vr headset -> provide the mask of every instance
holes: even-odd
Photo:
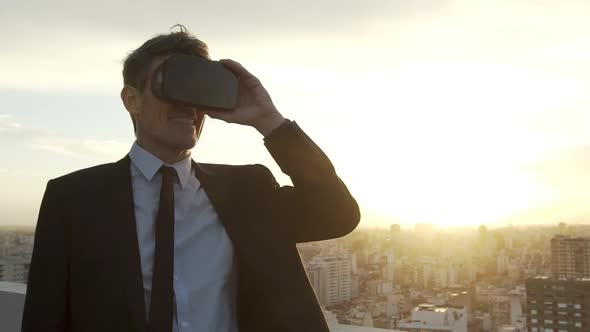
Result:
[[[220,62],[208,60],[195,55],[175,54],[166,59],[153,73],[151,88],[154,95],[163,100],[188,106],[199,106],[224,110],[234,109],[237,103],[239,87],[238,78]]]

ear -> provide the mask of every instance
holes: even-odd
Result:
[[[120,94],[122,102],[127,110],[134,118],[141,114],[141,96],[139,92],[136,88],[129,85],[125,85],[122,89]]]

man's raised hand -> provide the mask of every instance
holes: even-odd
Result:
[[[236,107],[232,111],[206,110],[204,112],[211,117],[222,120],[229,123],[233,123],[251,126],[257,129],[262,135],[266,136],[283,122],[284,118],[276,108],[269,94],[260,81],[260,80],[243,67],[240,63],[230,59],[223,59],[219,61],[239,77],[239,93]]]

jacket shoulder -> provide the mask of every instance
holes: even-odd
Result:
[[[112,162],[93,166],[68,173],[52,179],[49,181],[55,184],[53,185],[64,186],[87,186],[95,184],[105,183],[105,179],[106,179],[113,175],[117,163]]]

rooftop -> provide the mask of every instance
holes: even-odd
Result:
[[[5,332],[19,332],[21,322],[24,299],[26,292],[26,285],[18,283],[4,282],[0,282],[0,309],[0,331]],[[397,330],[394,330],[348,325],[334,324],[329,327],[332,332],[401,332]]]
[[[0,282],[0,308],[3,308],[0,311],[0,331],[7,332],[16,332],[20,331],[20,327],[25,294],[26,292],[26,285],[17,283],[4,282]]]

